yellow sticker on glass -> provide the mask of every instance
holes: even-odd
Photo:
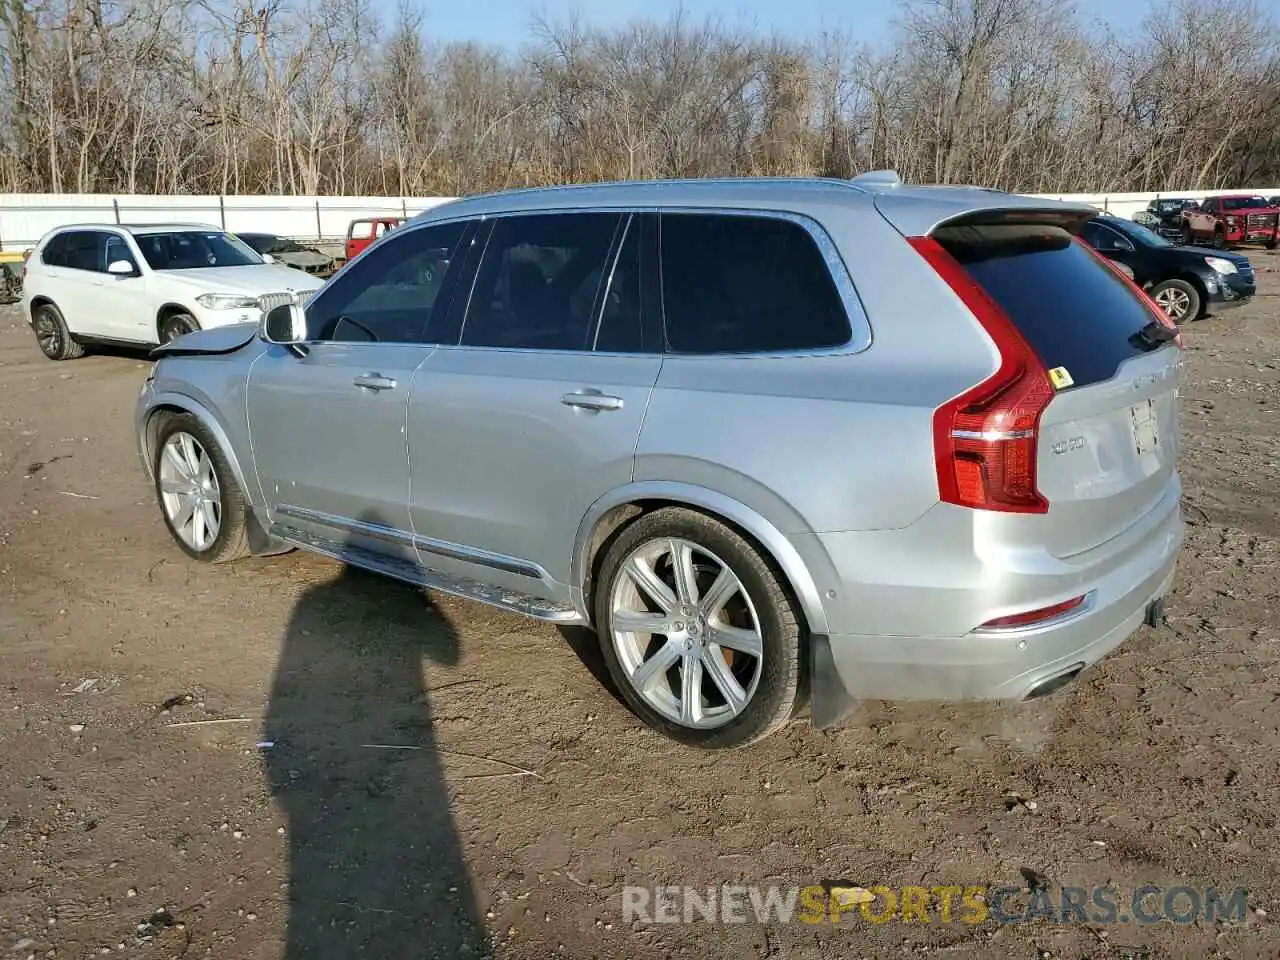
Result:
[[[1057,367],[1048,371],[1049,378],[1055,389],[1062,389],[1073,385],[1074,381],[1069,372],[1065,367]]]

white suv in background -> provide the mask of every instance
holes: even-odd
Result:
[[[259,254],[233,235],[213,226],[197,225],[75,225],[58,228],[42,237],[27,262],[23,286],[23,309],[45,356],[58,361],[82,356],[85,344],[160,344],[195,330],[261,320],[261,299],[272,305],[318,289],[324,282]]]

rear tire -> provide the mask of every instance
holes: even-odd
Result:
[[[1202,308],[1202,299],[1199,292],[1191,283],[1178,279],[1172,279],[1161,282],[1152,288],[1151,296],[1176,325],[1200,319]]]
[[[53,303],[46,303],[36,309],[33,319],[33,331],[42,352],[48,358],[55,361],[61,361],[79,358],[85,354],[84,347],[73,339],[58,308]]]
[[[225,455],[205,426],[190,413],[168,415],[157,432],[153,463],[156,496],[167,528],[177,544],[188,556],[201,562],[222,563],[250,554],[247,520],[248,507]]]
[[[1225,231],[1221,227],[1215,230],[1213,245],[1215,249],[1222,250],[1227,250],[1227,243]]]
[[[804,632],[794,602],[771,566],[746,539],[721,521],[687,509],[671,507],[640,517],[616,536],[603,558],[594,598],[594,617],[606,666],[626,703],[647,724],[677,742],[706,749],[740,748],[772,734],[794,716],[804,697]]]
[[[184,312],[176,312],[168,315],[161,319],[158,325],[158,335],[160,344],[165,344],[184,334],[201,330],[199,323],[191,314]]]

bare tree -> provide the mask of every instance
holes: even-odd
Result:
[[[567,181],[741,174],[849,176],[862,169],[892,167],[914,181],[975,183],[1028,192],[1106,191],[1273,185],[1280,182],[1280,37],[1274,11],[1255,0],[1155,0],[1141,29],[1121,38],[1079,16],[1071,0],[900,0],[892,40],[876,48],[841,30],[801,42],[677,13],[604,31],[579,18],[559,23],[533,21],[528,43],[518,51],[431,41],[428,16],[407,0],[383,22],[375,0],[0,0],[0,189],[18,191],[358,194],[452,194]]]

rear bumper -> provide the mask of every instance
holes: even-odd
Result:
[[[1088,553],[1096,559],[1055,576],[1046,571],[986,570],[984,578],[1000,578],[999,592],[1043,595],[1044,605],[1083,593],[1090,594],[1087,610],[1058,621],[1025,629],[994,632],[973,631],[956,636],[923,636],[839,634],[811,638],[811,708],[814,725],[824,726],[836,721],[858,699],[949,700],[1021,700],[1037,694],[1050,680],[1077,673],[1108,655],[1145,622],[1152,604],[1170,592],[1183,534],[1179,486],[1175,482],[1159,505],[1117,541]],[[918,603],[929,604],[927,592],[920,588]]]

